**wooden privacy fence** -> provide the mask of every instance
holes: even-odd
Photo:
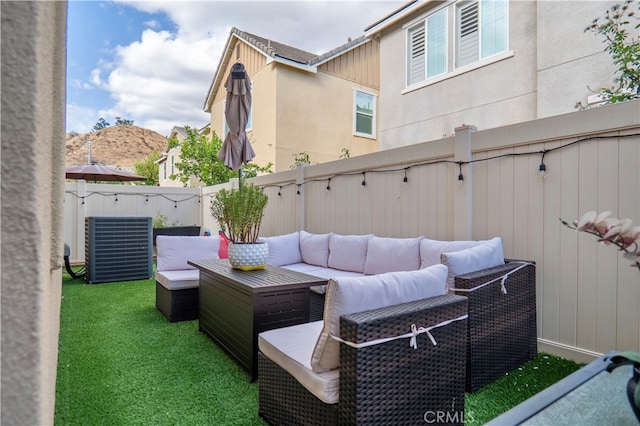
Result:
[[[610,350],[640,350],[640,274],[613,248],[599,245],[588,235],[578,234],[562,226],[559,219],[574,220],[587,210],[611,210],[615,217],[628,217],[640,226],[640,101],[633,101],[479,132],[472,126],[460,126],[453,137],[253,178],[253,183],[264,188],[269,199],[261,231],[262,236],[278,235],[302,229],[314,233],[369,234],[398,237],[424,236],[440,240],[503,238],[506,257],[534,260],[537,265],[538,334],[540,349],[585,361]],[[209,212],[210,200],[221,187],[238,186],[236,181],[228,184],[203,188],[172,188],[79,184],[68,184],[65,199],[65,237],[74,243],[75,259],[82,259],[84,215],[155,215],[159,211],[184,224],[197,224],[214,233],[218,229]],[[547,176],[541,177],[541,164]]]

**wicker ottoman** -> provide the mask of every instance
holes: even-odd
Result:
[[[168,289],[160,283],[156,282],[156,307],[170,322],[194,320],[198,319],[199,299],[199,287],[192,288],[173,290]]]

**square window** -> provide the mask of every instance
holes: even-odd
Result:
[[[375,137],[375,129],[376,97],[377,96],[356,90],[354,92],[354,134],[361,136]]]

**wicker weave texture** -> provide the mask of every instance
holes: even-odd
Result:
[[[409,347],[409,339],[405,338],[357,349],[341,344],[340,390],[339,419],[341,424],[379,424],[410,425],[434,422],[437,418],[446,419],[448,424],[464,424],[464,404],[467,320],[460,320],[431,330],[438,345],[434,345],[424,333],[418,336],[416,349]],[[403,335],[411,331],[411,325],[425,328],[467,315],[467,300],[462,297],[449,295],[343,317],[341,323],[341,334],[343,339],[360,343],[383,338]]]
[[[272,425],[383,425],[422,424],[439,416],[447,418],[449,424],[463,424],[467,325],[464,319],[433,330],[432,333],[438,343],[435,347],[425,335],[418,336],[418,349],[410,348],[408,337],[357,349],[341,344],[340,393],[339,404],[325,404],[304,388],[288,373],[260,354],[259,359],[259,414]],[[409,332],[413,323],[418,327],[426,327],[466,315],[468,299],[460,296],[449,295],[346,316],[341,321],[341,338],[357,342],[374,341],[381,338],[403,335]]]
[[[170,322],[185,321],[198,319],[199,301],[199,288],[194,288],[175,290],[170,290],[156,282],[156,307]]]
[[[467,353],[467,392],[474,392],[520,366],[537,355],[536,298],[535,264],[532,263],[509,275],[505,283],[507,294],[502,293],[500,280],[482,287],[478,287],[521,266],[521,261],[513,261],[478,273],[473,273],[457,276],[455,281],[457,289],[475,289],[469,292],[458,292],[469,297],[469,335]]]
[[[259,415],[272,425],[306,425],[333,426],[338,423],[337,404],[327,404],[317,398],[288,373],[259,352],[258,358],[259,410]]]

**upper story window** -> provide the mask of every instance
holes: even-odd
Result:
[[[376,116],[376,96],[374,95],[357,90],[354,90],[354,135],[375,138],[375,132],[376,124],[375,120]]]
[[[449,7],[434,12],[407,28],[407,87],[450,72],[458,68],[474,63],[507,50],[508,38],[508,0],[468,0],[456,2],[452,7],[455,14],[454,27],[451,31],[447,27]],[[451,62],[447,56],[450,44],[453,44],[454,58]]]
[[[447,10],[445,9],[428,17],[423,21],[408,29],[408,68],[407,85],[411,85],[432,77],[445,73],[447,70]]]

